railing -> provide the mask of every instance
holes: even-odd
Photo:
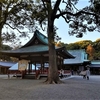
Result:
[[[22,77],[22,72],[18,70],[8,70],[8,78],[10,78],[10,75],[13,75],[13,77]]]

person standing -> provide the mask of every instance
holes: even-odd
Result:
[[[63,78],[64,70],[62,68],[60,71],[61,78]]]
[[[87,68],[86,72],[86,76],[87,80],[89,80],[90,72],[89,68]]]
[[[71,70],[72,76],[73,74],[73,70]]]

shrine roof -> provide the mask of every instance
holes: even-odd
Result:
[[[0,61],[0,67],[10,67],[16,64],[16,62],[3,61]]]
[[[10,55],[13,57],[15,56],[15,57],[19,55],[28,54],[32,54],[45,53],[49,51],[49,49],[48,45],[36,45],[27,47],[23,48],[20,48],[16,50],[6,50],[8,51],[4,50],[6,51],[3,50],[1,53],[1,54],[5,54]],[[67,51],[65,47],[55,47],[55,50],[59,52],[68,58],[74,58],[74,56],[73,56],[68,52]]]
[[[14,50],[10,50],[4,51],[2,52],[9,53],[11,52],[12,53],[30,53],[35,52],[33,53],[40,52],[48,51],[48,46],[44,45],[33,45],[35,46],[30,46],[22,48],[21,48]]]
[[[80,49],[82,50],[68,50],[69,53],[75,57],[75,59],[66,59],[64,60],[64,64],[80,64],[84,62],[89,62],[91,61],[87,59],[87,54],[84,49]]]
[[[30,41],[23,46],[20,48],[22,48],[34,45],[39,45],[35,43],[37,42],[34,40],[38,40],[36,41],[40,43],[38,44],[48,45],[48,38],[40,32],[37,30],[34,32],[34,34]]]

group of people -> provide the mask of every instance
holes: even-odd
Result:
[[[85,79],[89,80],[90,73],[89,66],[86,66],[87,70],[81,72],[83,73],[79,74],[83,76],[83,79]],[[63,78],[64,70],[62,68],[60,71],[60,77]],[[72,74],[73,76],[73,72],[72,70]]]

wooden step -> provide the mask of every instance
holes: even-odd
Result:
[[[34,74],[28,74],[24,75],[23,79],[36,79],[36,75]]]
[[[47,78],[47,74],[39,74],[37,78],[37,79],[46,78]]]

